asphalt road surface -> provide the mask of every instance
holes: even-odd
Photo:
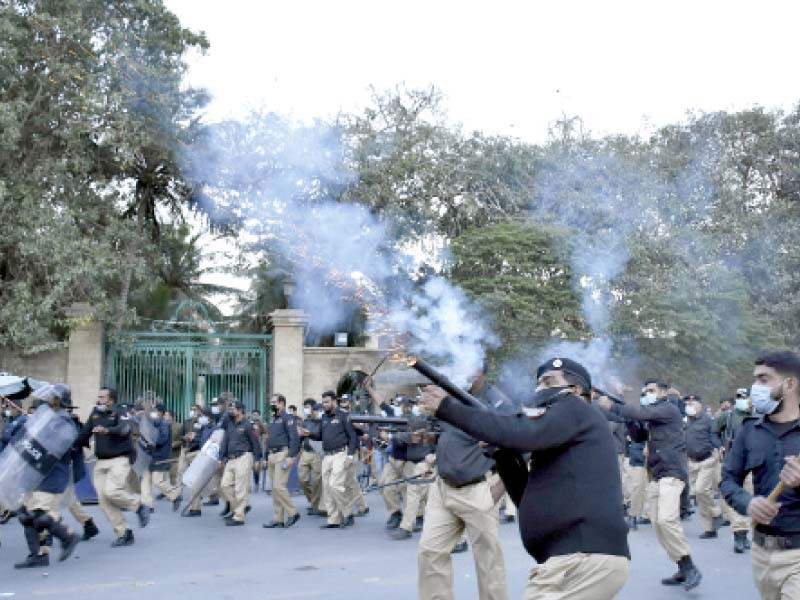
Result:
[[[263,491],[251,496],[252,509],[245,527],[227,528],[219,517],[219,507],[205,508],[201,518],[180,518],[166,501],[159,502],[148,528],[139,529],[133,514],[128,515],[136,539],[135,546],[112,549],[113,533],[98,507],[89,507],[102,534],[88,542],[80,544],[71,559],[60,564],[54,559],[47,569],[15,570],[12,565],[27,554],[20,525],[14,520],[0,528],[0,598],[112,599],[261,600],[341,599],[410,600],[416,598],[416,547],[419,533],[412,540],[394,541],[389,539],[383,526],[387,516],[377,491],[367,495],[371,512],[345,530],[320,530],[323,519],[305,516],[306,502],[302,496],[294,499],[303,516],[297,525],[287,530],[263,529],[261,524],[272,519],[271,500]],[[693,592],[661,586],[660,578],[672,574],[675,568],[657,542],[651,526],[643,526],[629,535],[632,557],[630,577],[619,598],[623,600],[701,599],[752,600],[758,597],[752,581],[749,554],[734,555],[730,528],[721,528],[719,540],[698,540],[699,526],[696,518],[684,523],[696,562],[703,574],[703,583]],[[521,599],[532,561],[522,548],[516,524],[502,524],[502,532],[510,599]],[[477,598],[473,559],[470,552],[454,556],[454,586],[457,599]]]

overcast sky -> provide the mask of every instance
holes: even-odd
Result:
[[[789,109],[800,99],[797,29],[800,18],[800,2],[703,0],[659,2],[633,1],[426,1],[282,0],[165,0],[186,27],[207,32],[212,47],[205,56],[191,56],[190,83],[207,87],[215,98],[207,113],[210,119],[242,115],[256,106],[306,119],[364,108],[369,99],[369,85],[381,89],[404,82],[410,86],[436,85],[445,93],[445,107],[453,120],[471,128],[538,141],[545,139],[548,124],[563,114],[582,116],[587,128],[596,133],[637,133],[684,118],[686,110],[740,109],[754,104]]]

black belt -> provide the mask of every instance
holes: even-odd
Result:
[[[455,484],[450,482],[446,479],[442,478],[445,483],[449,486],[456,489],[460,489],[465,487],[486,481],[486,475],[484,474],[477,478],[461,484]]]
[[[281,446],[283,447],[273,448],[269,448],[268,451],[270,454],[279,453],[284,451],[288,449],[288,447],[286,446]]]
[[[711,457],[713,453],[708,453],[708,454],[701,458],[697,458],[690,456],[689,457],[692,461],[697,462],[702,462],[706,460]]]
[[[766,550],[788,550],[800,548],[800,534],[792,534],[784,536],[775,536],[766,534],[754,529],[753,536],[753,541]]]
[[[229,458],[237,459],[245,455],[252,452],[248,451],[240,451],[242,452],[237,452],[230,454]]]
[[[334,455],[339,453],[343,451],[348,447],[346,446],[342,446],[337,449],[332,450],[328,451],[324,451],[324,454],[328,456]]]

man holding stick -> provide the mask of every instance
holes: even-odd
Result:
[[[766,354],[755,361],[754,382],[750,394],[757,416],[745,420],[725,460],[721,490],[727,502],[739,513],[749,515],[755,524],[753,535],[752,560],[754,581],[763,599],[772,600],[800,598],[800,464],[800,357],[790,351]],[[752,472],[755,495],[747,492],[743,485],[747,474]]]

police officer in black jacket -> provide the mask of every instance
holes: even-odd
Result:
[[[300,450],[300,439],[298,433],[296,417],[286,412],[286,398],[280,394],[275,394],[272,398],[273,419],[268,428],[268,471],[272,485],[273,521],[262,525],[266,528],[291,527],[301,518],[292,500],[287,487],[290,471],[296,460]]]
[[[501,446],[495,455],[498,471],[512,499],[519,506],[520,529],[524,546],[539,564],[533,567],[526,593],[531,597],[604,599],[612,599],[623,586],[628,576],[629,554],[619,471],[614,445],[605,416],[590,404],[591,377],[583,366],[567,358],[554,358],[541,365],[537,371],[538,385],[536,394],[525,403],[522,412],[514,415],[502,415],[465,406],[431,385],[424,389],[423,401],[426,411],[483,441]],[[530,470],[521,455],[529,452],[531,456]]]
[[[800,597],[800,488],[800,465],[797,458],[800,452],[800,357],[791,352],[778,352],[762,356],[756,362],[754,374],[755,380],[750,394],[757,416],[745,419],[724,462],[721,490],[727,502],[739,513],[749,515],[755,524],[753,535],[752,560],[755,583],[763,599],[792,598]],[[750,494],[742,485],[748,473],[753,473],[754,494]],[[770,499],[770,495],[779,483],[783,486],[776,499]]]

